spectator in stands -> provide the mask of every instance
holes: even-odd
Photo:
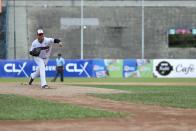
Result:
[[[53,80],[51,81],[54,82],[55,82],[58,76],[60,75],[60,79],[62,83],[64,80],[64,67],[65,63],[64,59],[59,52],[57,59],[56,57],[56,74]]]

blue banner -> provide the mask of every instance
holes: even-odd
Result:
[[[123,59],[97,59],[87,60],[73,59],[75,60],[69,59],[71,60],[67,59],[65,60],[64,71],[64,76],[67,77],[84,77],[88,78],[93,77],[97,78],[114,77],[124,78],[133,77],[147,77],[152,76],[152,64],[153,63],[148,60],[144,60],[128,59],[121,60]],[[32,60],[0,60],[0,77],[29,77],[32,72],[36,71],[38,67],[34,61]],[[56,73],[56,61],[54,60],[49,60],[47,65],[46,68],[46,76],[49,77],[54,77]]]
[[[92,76],[98,78],[104,78],[109,76],[108,70],[103,59],[96,59],[98,60],[93,60],[92,64],[93,62],[92,66],[93,64],[92,70],[93,68],[93,72]]]
[[[38,66],[36,64],[33,60],[0,60],[0,77],[30,77],[30,74],[36,70]],[[92,71],[91,66],[92,68],[92,64],[91,60],[65,60],[64,72],[64,76],[67,77],[91,77],[92,75]],[[49,61],[46,67],[46,76],[49,77],[54,77],[56,72],[56,64],[55,60],[49,60]]]
[[[66,77],[89,77],[89,79],[92,75],[92,60],[65,60],[65,68],[64,72],[65,70],[64,75]]]
[[[125,59],[123,62],[123,76],[124,78],[133,77],[137,77],[137,63],[136,59]]]
[[[36,64],[32,61],[28,60],[0,60],[0,77],[29,77],[30,73],[31,73],[31,69],[30,66],[31,68],[33,64]]]

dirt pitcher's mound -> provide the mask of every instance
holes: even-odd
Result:
[[[75,96],[83,94],[92,93],[128,93],[125,91],[118,90],[112,89],[106,89],[102,88],[86,87],[72,86],[59,83],[50,83],[49,85],[49,89],[42,89],[38,83],[34,83],[33,85],[29,85],[24,83],[5,83],[7,84],[0,83],[0,93],[20,94],[22,95],[33,96],[38,96],[42,97],[49,96],[57,96],[68,97]]]

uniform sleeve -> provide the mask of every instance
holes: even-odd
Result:
[[[61,42],[61,40],[54,38],[47,38],[48,43],[53,44]]]
[[[54,38],[47,38],[50,44],[54,44]]]
[[[65,65],[65,61],[64,58],[61,58],[62,64]]]
[[[34,42],[33,42],[31,47],[29,51],[32,51],[35,47],[36,49],[36,46]]]

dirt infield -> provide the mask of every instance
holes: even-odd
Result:
[[[121,102],[100,99],[87,95],[87,93],[121,93],[126,91],[120,91],[111,89],[89,88],[85,88],[76,86],[66,85],[58,83],[50,83],[51,89],[40,89],[38,83],[35,83],[35,85],[31,86],[19,83],[0,83],[0,94],[17,94],[35,97],[63,102],[92,107],[96,107],[113,111],[120,111],[129,112],[132,114],[125,118],[117,118],[105,119],[101,118],[91,119],[67,120],[36,121],[0,121],[0,131],[69,131],[131,131],[196,131],[196,109],[181,109],[155,106],[134,104],[133,103]]]

